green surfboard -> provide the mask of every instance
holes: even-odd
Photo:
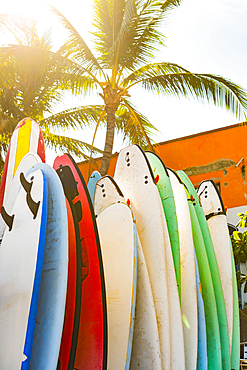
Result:
[[[237,283],[235,266],[233,254],[233,250],[232,252],[232,262],[233,284],[233,326],[232,341],[231,362],[231,369],[233,370],[237,370],[239,369],[240,357],[240,330],[239,311],[238,294]]]
[[[199,198],[197,194],[193,185],[187,175],[182,171],[177,172],[181,179],[184,183],[187,188],[193,202],[193,207],[196,213],[199,223],[204,242],[205,247],[214,289],[217,311],[219,326],[221,349],[222,366],[222,370],[227,370],[231,369],[230,347],[228,329],[226,310],[225,305],[222,287],[220,277],[219,270],[213,245],[210,233],[208,226],[207,221],[202,208],[200,204]]]
[[[202,234],[198,219],[196,214],[195,209],[191,201],[190,196],[186,187],[185,188],[188,199],[188,202],[191,220],[193,239],[195,251],[197,259],[201,286],[202,295],[204,304],[206,325],[207,339],[207,348],[208,366],[208,370],[222,369],[222,364],[220,340],[219,324],[218,322],[216,302],[211,274],[206,251]],[[182,180],[181,172],[177,171],[180,178]]]
[[[155,153],[151,152],[145,152],[152,169],[158,189],[161,198],[166,220],[171,246],[173,258],[179,296],[181,302],[181,275],[180,258],[180,254],[179,235],[175,204],[173,192],[169,176],[165,166],[163,162]]]

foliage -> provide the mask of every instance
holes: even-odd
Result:
[[[180,6],[181,0],[115,0],[94,0],[94,9],[93,22],[94,28],[92,49],[88,46],[83,38],[66,18],[56,9],[52,6],[52,10],[62,24],[68,30],[68,39],[59,51],[64,56],[71,59],[78,65],[85,69],[84,78],[84,85],[78,86],[78,93],[88,93],[88,83],[93,90],[99,91],[104,103],[101,115],[95,129],[95,135],[99,125],[106,125],[106,139],[100,172],[104,175],[108,170],[113,146],[115,131],[122,132],[124,139],[132,143],[134,142],[153,150],[150,134],[155,132],[155,127],[137,111],[130,99],[130,91],[135,85],[139,85],[145,90],[178,98],[182,96],[187,98],[192,97],[198,100],[209,102],[229,110],[239,118],[242,112],[247,111],[247,95],[243,89],[229,80],[216,75],[192,73],[177,64],[165,62],[154,63],[157,52],[165,45],[165,36],[161,31],[161,27],[169,16],[171,11]],[[121,115],[121,123],[119,119]]]
[[[82,159],[87,159],[90,153],[102,153],[97,148],[93,148],[88,144],[78,140],[59,135],[54,134],[54,130],[58,128],[62,130],[70,128],[77,130],[87,126],[93,121],[97,121],[98,115],[97,109],[87,108],[80,107],[71,111],[67,110],[58,114],[52,114],[57,103],[62,101],[65,91],[71,89],[72,81],[76,80],[76,84],[82,84],[81,69],[71,61],[63,57],[58,53],[51,52],[51,34],[45,33],[40,39],[37,34],[34,24],[31,30],[20,36],[18,44],[0,48],[0,134],[1,138],[0,143],[0,172],[2,171],[3,163],[3,158],[5,157],[11,135],[18,122],[22,119],[28,116],[37,121],[43,132],[45,141],[47,146],[56,150],[67,151]]]
[[[238,231],[234,231],[231,237],[232,244],[233,248],[233,252],[236,266],[239,262],[244,263],[247,261],[247,230],[242,232]],[[247,275],[242,275],[240,271],[238,271],[237,274],[237,278],[238,290],[240,290],[242,285],[245,284],[244,289],[245,294],[247,291]],[[240,220],[237,225],[238,228],[247,228],[247,210],[244,215],[244,213],[239,213]]]
[[[137,110],[130,98],[130,90],[138,84],[145,91],[149,91],[166,96],[193,98],[200,101],[211,102],[230,111],[237,117],[247,110],[247,94],[240,86],[221,76],[193,73],[177,64],[163,61],[155,62],[156,55],[165,45],[166,38],[161,29],[173,10],[180,6],[181,0],[94,0],[93,27],[94,25],[92,48],[88,46],[82,36],[59,10],[51,6],[52,11],[68,32],[68,38],[58,51],[52,51],[49,35],[40,39],[37,37],[35,27],[25,36],[24,40],[19,38],[18,44],[0,49],[0,134],[10,132],[15,122],[28,115],[39,122],[46,135],[47,140],[51,139],[51,130],[58,127],[64,129],[71,128],[79,130],[95,127],[92,146],[74,140],[68,149],[87,158],[89,153],[91,157],[95,151],[93,146],[97,130],[100,126],[106,129],[105,143],[100,172],[105,176],[109,167],[113,146],[115,132],[121,133],[125,143],[136,143],[153,151],[153,134],[157,131],[151,122]],[[103,101],[102,105],[82,106],[53,114],[53,107],[63,99],[64,93],[68,89],[75,95],[86,95],[97,92]],[[65,147],[71,142],[59,135],[50,140],[50,145]]]

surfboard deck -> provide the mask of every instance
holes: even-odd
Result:
[[[107,363],[107,323],[106,300],[103,266],[97,227],[93,208],[86,184],[78,167],[69,153],[64,155],[55,159],[53,167],[57,172],[62,182],[66,196],[75,207],[79,228],[81,244],[81,269],[78,268],[82,283],[82,294],[80,306],[80,314],[78,315],[79,325],[76,351],[74,355],[74,367],[80,369],[91,369],[95,368],[106,369]]]
[[[106,208],[97,218],[97,223],[98,227],[103,259],[105,277],[108,321],[108,364],[107,366],[109,370],[120,369],[129,369],[131,355],[134,323],[136,294],[136,273],[137,243],[132,214],[128,206],[123,203],[115,203]]]

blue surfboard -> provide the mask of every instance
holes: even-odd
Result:
[[[31,174],[38,169],[41,170],[46,177],[48,186],[48,201],[47,228],[45,242],[45,250],[39,301],[30,365],[29,370],[33,369],[38,370],[44,369],[49,370],[56,369],[58,358],[64,318],[67,286],[68,258],[68,226],[66,202],[62,185],[60,180],[55,170],[46,164],[40,163],[31,168],[29,172]]]
[[[97,181],[102,177],[98,171],[94,171],[91,175],[89,179],[88,184],[87,186],[92,203],[94,206],[94,201],[95,189]]]

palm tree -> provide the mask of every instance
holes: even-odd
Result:
[[[98,89],[103,100],[102,111],[96,126],[95,133],[100,124],[106,124],[106,135],[104,151],[100,171],[102,175],[107,173],[110,161],[116,129],[124,133],[124,137],[131,142],[141,143],[153,150],[149,136],[155,127],[143,116],[138,112],[129,98],[129,92],[135,85],[139,85],[145,90],[152,91],[175,97],[192,97],[202,101],[212,102],[216,105],[227,109],[238,117],[247,109],[247,96],[245,91],[238,85],[225,78],[216,75],[192,73],[179,65],[167,62],[153,63],[155,55],[165,43],[165,35],[160,31],[160,27],[173,9],[180,5],[181,0],[162,0],[158,2],[154,0],[94,0],[94,13],[93,24],[95,28],[93,43],[94,53],[73,26],[56,8],[52,7],[53,11],[69,33],[68,39],[59,51],[64,57],[68,58],[81,67],[84,78],[84,83],[78,90],[87,94],[89,90]]]
[[[19,44],[0,48],[0,171],[3,164],[3,158],[6,153],[11,135],[18,122],[23,118],[28,116],[39,122],[47,146],[56,150],[73,152],[76,156],[87,160],[92,149],[92,146],[79,140],[69,138],[52,132],[59,127],[60,131],[69,128],[79,129],[83,125],[97,122],[102,110],[88,108],[84,113],[83,107],[63,112],[70,115],[70,119],[59,120],[59,126],[56,118],[56,114],[52,114],[55,105],[63,99],[64,92],[71,88],[72,81],[76,78],[76,83],[80,84],[80,78],[77,65],[62,56],[58,53],[51,52],[51,44],[50,34],[46,33],[43,37],[39,38],[34,25],[31,29],[23,35],[19,35]],[[93,148],[98,153],[102,152]]]

